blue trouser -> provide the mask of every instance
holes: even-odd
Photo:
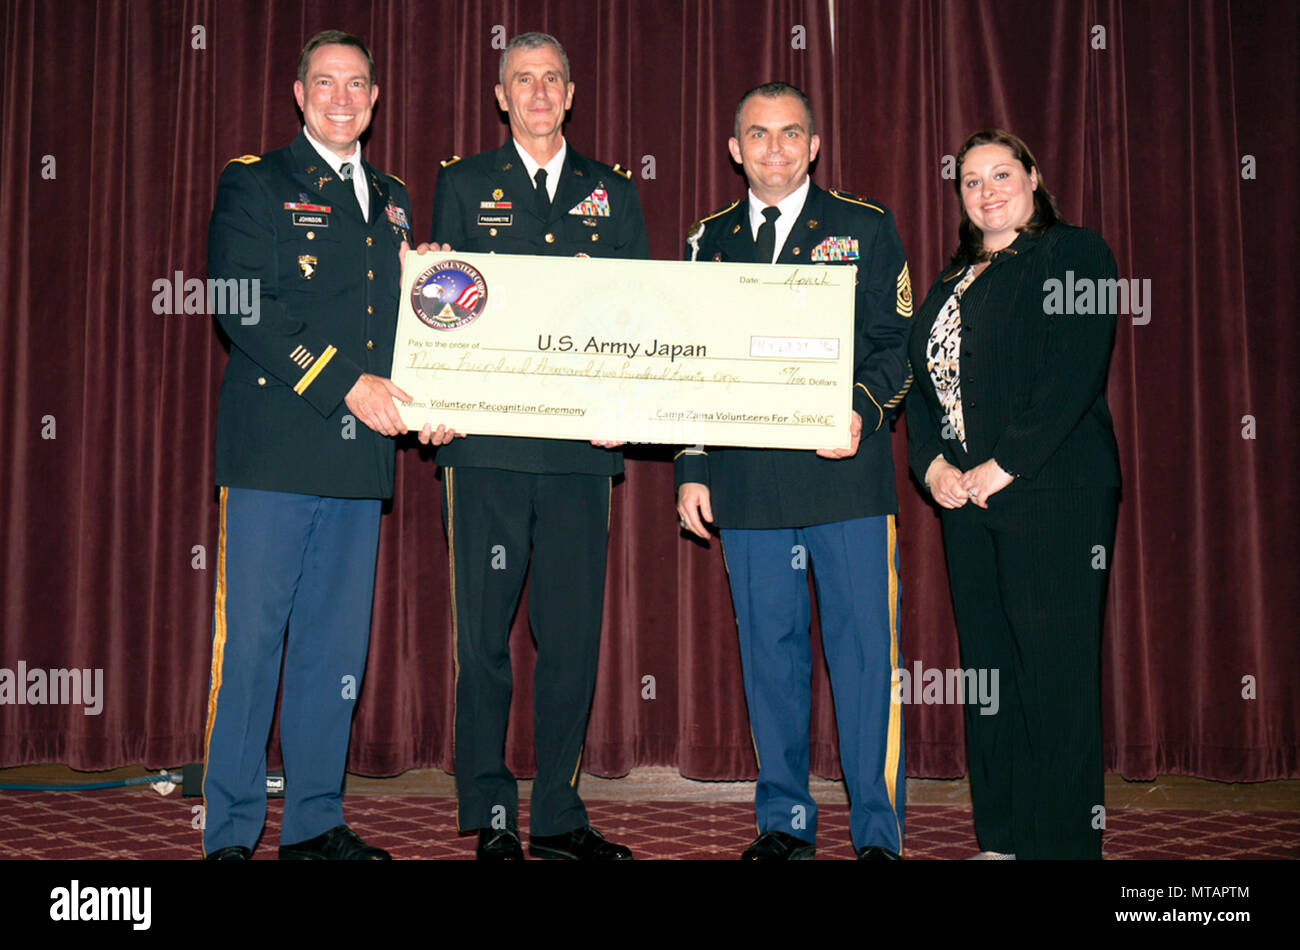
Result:
[[[287,783],[280,843],[296,844],[343,823],[341,792],[351,721],[363,676],[368,643],[381,503],[378,499],[347,499],[222,487],[203,791],[206,821],[203,839],[205,854],[233,844],[252,848],[262,833],[266,811],[266,749],[283,658],[280,733]]]
[[[841,761],[851,805],[850,820],[854,848],[878,844],[901,854],[905,795],[902,709],[891,694],[891,673],[900,666],[898,624],[900,606],[894,517],[890,514],[798,528],[752,530],[722,529],[721,535],[737,619],[746,698],[759,767],[755,804],[759,831],[781,831],[811,842],[815,841],[817,808],[808,791],[811,672],[810,608],[806,568],[814,571],[822,638],[834,699]]]

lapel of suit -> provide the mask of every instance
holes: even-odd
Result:
[[[812,182],[803,206],[797,214],[796,219],[783,245],[776,262],[782,264],[799,264],[808,263],[811,251],[828,234],[828,228],[825,218],[825,193]]]
[[[756,263],[756,250],[751,226],[749,220],[749,201],[747,193],[745,198],[720,220],[720,233],[718,239],[718,247],[724,261],[747,263]]]
[[[593,189],[604,186],[604,181],[592,176],[590,165],[570,147],[568,147],[552,207],[549,224],[558,222],[573,208],[589,196]]]
[[[368,182],[370,214],[368,224],[372,225],[379,220],[379,215],[384,214],[389,202],[388,182],[375,168],[363,160],[363,168]]]

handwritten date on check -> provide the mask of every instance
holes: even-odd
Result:
[[[398,407],[409,430],[442,423],[462,433],[669,444],[703,444],[799,449],[848,447],[851,412],[855,266],[801,266],[627,260],[438,252],[406,255],[392,374],[394,382],[415,398]]]

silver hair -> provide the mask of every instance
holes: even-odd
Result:
[[[530,51],[548,45],[553,47],[557,52],[562,64],[564,75],[564,80],[566,84],[570,81],[570,68],[567,54],[559,41],[552,35],[541,32],[525,32],[512,38],[502,51],[499,64],[499,82],[504,88],[505,84],[505,72],[508,58],[511,52],[517,49]]]

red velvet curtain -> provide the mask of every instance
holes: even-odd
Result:
[[[508,135],[491,94],[501,39],[530,28],[554,32],[570,52],[577,93],[566,135],[578,150],[635,171],[656,258],[677,258],[688,223],[744,194],[724,147],[736,98],[754,83],[784,77],[810,93],[824,145],[815,180],[870,195],[895,211],[919,293],[953,249],[958,206],[943,163],[972,129],[1002,124],[1028,140],[1068,220],[1102,232],[1126,276],[1152,281],[1150,322],[1121,321],[1108,387],[1126,478],[1112,569],[1104,661],[1107,767],[1135,779],[1171,771],[1239,782],[1297,775],[1297,555],[1296,324],[1287,276],[1296,248],[1297,9],[1290,3],[945,0],[887,3],[811,0],[441,2],[12,2],[3,6],[0,286],[4,287],[0,389],[11,439],[0,460],[5,557],[0,579],[0,669],[103,669],[103,713],[50,705],[0,706],[0,766],[45,761],[99,769],[129,763],[168,766],[199,759],[206,697],[217,512],[211,481],[216,392],[225,358],[209,317],[155,314],[153,281],[204,275],[206,224],[219,171],[229,157],[284,146],[300,127],[291,92],[299,48],[314,31],[335,26],[363,35],[376,57],[381,93],[366,156],[409,183],[418,235],[426,234],[438,159],[495,147]],[[602,657],[584,767],[602,776],[662,763],[698,779],[754,775],[730,603],[719,551],[679,539],[666,451],[636,448],[615,494]],[[373,775],[451,763],[452,672],[446,561],[434,464],[410,441],[399,450],[396,497],[383,518],[370,661],[353,733],[350,768]],[[902,428],[894,436],[900,489],[904,660],[931,668],[959,665],[936,519],[905,472]],[[960,709],[942,705],[906,707],[908,775],[964,775]],[[531,772],[531,646],[522,609],[513,636],[517,688],[506,757],[520,773]],[[839,775],[825,668],[815,663],[812,766],[819,775]]]

